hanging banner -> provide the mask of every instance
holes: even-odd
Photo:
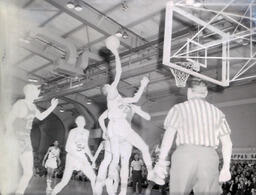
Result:
[[[256,160],[256,152],[252,152],[254,153],[235,153],[231,155],[231,159],[236,160]]]

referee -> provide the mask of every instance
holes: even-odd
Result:
[[[230,137],[231,131],[224,115],[219,109],[205,100],[208,93],[206,84],[201,80],[194,78],[191,82],[187,92],[188,101],[176,105],[170,110],[165,120],[164,125],[166,131],[163,138],[161,148],[159,159],[154,169],[154,181],[159,184],[163,185],[166,172],[167,161],[165,160],[172,145],[175,136],[177,133],[176,142],[177,148],[173,154],[171,159],[170,182],[170,195],[177,195],[188,194],[193,190],[194,194],[209,195],[221,194],[221,188],[219,182],[225,182],[231,179],[230,168],[230,162],[232,150],[232,143]],[[219,144],[219,140],[222,144],[222,152],[224,164],[219,174],[218,168],[219,164],[219,158],[215,150]]]

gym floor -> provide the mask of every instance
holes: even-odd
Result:
[[[74,195],[72,194],[79,195],[92,195],[91,187],[89,182],[85,182],[73,180],[70,180],[69,184],[58,194],[61,195]],[[25,195],[41,195],[46,194],[46,178],[44,177],[33,177],[26,191]],[[161,195],[161,193],[155,190],[152,190],[151,195]],[[127,195],[133,195],[132,188],[130,187],[128,187],[128,191]],[[54,179],[53,185],[51,186],[55,186],[59,181],[59,179]],[[105,189],[103,195],[107,195]],[[144,190],[145,190],[144,188],[142,194],[144,194]]]

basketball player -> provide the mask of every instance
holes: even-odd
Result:
[[[88,143],[89,136],[89,132],[88,130],[84,128],[86,124],[85,118],[82,116],[78,116],[75,120],[77,127],[71,130],[69,133],[66,145],[66,153],[67,151],[65,168],[64,173],[61,182],[55,186],[52,192],[52,195],[58,194],[68,183],[72,176],[74,170],[75,171],[81,171],[87,176],[91,183],[92,190],[94,193],[94,188],[96,176],[94,171],[86,156],[87,154],[89,158],[92,162],[93,157],[89,148]]]
[[[132,151],[132,144],[124,138],[120,138],[118,143],[117,143],[116,147],[120,148],[120,150],[112,155],[118,155],[118,160],[117,165],[119,161],[119,158],[121,158],[121,167],[120,171],[121,183],[121,189],[119,195],[126,195],[129,175],[129,161]],[[122,105],[124,117],[130,126],[131,128],[131,122],[134,115],[136,113],[146,120],[150,120],[150,115],[142,110],[140,107],[132,104],[125,104],[125,103]],[[117,181],[119,181],[119,173],[116,169],[112,168],[114,169],[109,169],[109,175],[113,175],[112,177],[116,179],[112,179],[111,176],[107,178],[106,184],[107,190],[110,194],[114,194],[117,190],[118,185]],[[107,110],[100,116],[99,121],[100,125],[103,131],[103,135],[109,139],[112,139],[108,137],[108,131],[104,121],[107,119],[108,115],[108,110]],[[105,164],[104,168],[104,172],[106,173],[110,160],[113,167],[117,166],[115,165],[116,161],[111,161],[111,153],[107,153],[109,154],[108,159],[110,159],[107,164]],[[141,85],[139,91],[143,91],[145,87],[144,85]],[[101,170],[102,169],[99,170],[98,179],[100,174]],[[147,80],[145,77],[143,80]],[[139,97],[140,98],[142,94],[142,92]]]
[[[100,165],[99,169],[96,183],[97,195],[101,195],[102,193],[103,185],[106,184],[106,187],[109,194],[113,194],[117,192],[117,190],[119,182],[119,169],[117,168],[112,171],[116,171],[112,174],[114,178],[114,182],[112,179],[108,180],[106,180],[107,175],[107,171],[112,159],[112,154],[110,145],[110,141],[107,135],[104,133],[103,136],[105,139],[100,145],[96,153],[96,156],[98,151],[103,146],[102,143],[104,143],[105,152],[104,154],[104,158]],[[121,178],[121,188],[120,195],[122,194],[126,194],[127,188],[128,178],[129,160],[131,155],[132,149],[132,145],[126,141],[122,140],[119,144],[118,148],[119,147],[121,148],[120,152],[121,162],[120,176]],[[100,125],[103,130],[104,131],[102,132],[107,132],[107,128],[105,125],[105,119],[107,119],[107,111],[106,111],[100,116],[99,121]]]
[[[122,73],[120,58],[117,50],[120,44],[119,40],[115,36],[111,36],[106,40],[106,44],[107,48],[111,50],[115,57],[116,67],[116,73],[115,78],[111,85],[107,84],[103,87],[103,92],[107,97],[108,114],[109,122],[107,130],[107,134],[110,139],[111,151],[113,156],[111,164],[109,168],[109,174],[107,179],[114,180],[115,176],[113,175],[118,164],[120,156],[119,153],[119,147],[118,147],[120,140],[124,140],[139,149],[142,153],[143,158],[149,173],[152,169],[151,157],[150,156],[149,149],[147,145],[141,137],[131,128],[130,123],[126,119],[125,110],[128,104],[137,103],[149,81],[147,78],[142,79],[140,88],[133,98],[123,98],[119,93],[117,87],[121,77],[121,71]]]
[[[170,175],[170,194],[189,194],[193,188],[194,194],[207,195],[205,194],[217,195],[221,194],[219,182],[225,182],[231,179],[230,168],[230,163],[232,148],[232,143],[230,137],[230,133],[231,131],[224,115],[219,109],[205,100],[208,92],[206,84],[199,79],[193,79],[187,93],[188,101],[174,106],[169,112],[165,120],[164,125],[166,131],[163,137],[159,159],[154,169],[155,174],[158,179],[162,179],[162,182],[157,182],[160,184],[164,183],[164,177],[166,173],[166,162],[165,160],[172,145],[175,134],[177,134],[176,141],[177,148],[172,156]],[[224,163],[219,175],[218,167],[219,165],[219,159],[215,150],[219,144],[220,140],[222,144],[222,152]]]
[[[16,194],[23,194],[33,174],[33,154],[30,136],[31,128],[32,130],[32,125],[34,118],[41,120],[45,119],[56,107],[58,103],[58,99],[51,99],[51,106],[45,111],[41,113],[37,108],[35,104],[34,105],[34,101],[39,97],[40,91],[37,86],[32,84],[28,84],[24,87],[23,91],[25,95],[25,99],[20,99],[13,105],[11,110],[6,121],[7,135],[11,136],[14,135],[17,139],[19,158],[20,163],[23,170],[23,174],[19,182],[18,186],[16,190]]]
[[[47,152],[44,157],[42,164],[47,170],[47,187],[46,191],[52,191],[51,186],[53,174],[55,170],[60,164],[61,163],[60,158],[60,148],[58,147],[59,143],[57,140],[55,142],[54,140],[54,145],[50,147],[49,148]]]

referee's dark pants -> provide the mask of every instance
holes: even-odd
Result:
[[[219,164],[219,158],[214,148],[201,146],[191,145],[180,145],[172,155],[170,175],[170,195],[187,195],[193,190],[195,195],[221,195],[221,189],[218,180],[219,176],[219,172],[218,168]]]
[[[133,170],[132,172],[133,188],[133,192],[136,192],[136,185],[138,182],[138,190],[140,194],[142,191],[142,173],[141,169],[140,171]]]

